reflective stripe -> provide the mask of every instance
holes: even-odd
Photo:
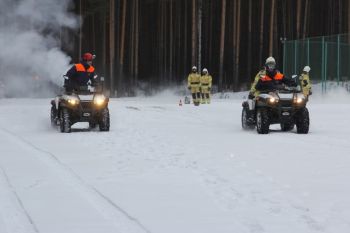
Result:
[[[275,76],[274,79],[277,80],[282,80],[284,76],[282,76],[284,75],[278,72]]]
[[[265,75],[265,76],[261,78],[261,81],[265,82],[268,81],[272,81],[272,80],[269,76]]]
[[[191,84],[195,84],[193,85],[198,84],[199,84],[199,82],[191,82]]]

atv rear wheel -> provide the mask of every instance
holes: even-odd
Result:
[[[248,122],[249,118],[249,114],[248,112],[249,110],[245,107],[242,108],[242,113],[241,118],[242,128],[246,130],[254,129],[255,126],[252,124]]]
[[[257,128],[257,132],[260,134],[268,134],[269,132],[269,127],[270,123],[269,122],[269,118],[268,113],[266,109],[259,109],[257,112],[256,122]]]
[[[296,117],[297,117],[296,120],[297,133],[300,134],[307,134],[309,131],[309,124],[310,122],[309,117],[309,113],[307,107],[300,109]]]
[[[68,110],[65,108],[63,108],[60,113],[60,130],[61,132],[70,133],[71,131],[70,116]]]
[[[110,109],[106,108],[102,110],[101,115],[100,121],[99,123],[99,127],[100,131],[109,131],[110,127],[110,119],[109,110]]]

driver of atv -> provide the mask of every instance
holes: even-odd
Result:
[[[295,81],[291,78],[286,77],[276,69],[276,63],[274,58],[273,57],[269,57],[266,61],[265,67],[266,75],[260,77],[255,87],[257,91],[272,91],[277,90],[283,88],[284,85],[289,86],[295,86],[297,85]]]
[[[92,65],[92,60],[96,57],[90,53],[85,53],[82,57],[81,62],[76,64],[69,69],[66,75],[65,75],[67,79],[65,79],[64,85],[66,92],[70,92],[74,90],[79,90],[80,87],[84,87],[88,88],[89,80],[91,84],[93,87],[96,83],[95,78],[95,69]]]

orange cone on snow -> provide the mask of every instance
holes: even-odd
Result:
[[[182,106],[182,100],[180,98],[179,105],[180,106]]]

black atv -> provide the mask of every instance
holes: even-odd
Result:
[[[242,129],[254,129],[256,125],[258,134],[269,134],[269,126],[272,124],[280,124],[282,131],[289,131],[293,129],[296,124],[298,134],[307,134],[309,131],[309,113],[306,107],[307,100],[301,92],[299,87],[283,87],[278,90],[262,92],[255,99],[250,101],[249,100],[242,102]],[[248,106],[252,104],[256,106]]]
[[[55,127],[59,126],[61,132],[70,133],[72,125],[78,122],[89,122],[89,128],[95,128],[98,124],[100,131],[109,131],[110,127],[110,118],[108,106],[109,98],[103,93],[103,89],[99,87],[75,87],[67,92],[67,89],[64,95],[58,95],[55,99],[51,101],[51,125]]]

